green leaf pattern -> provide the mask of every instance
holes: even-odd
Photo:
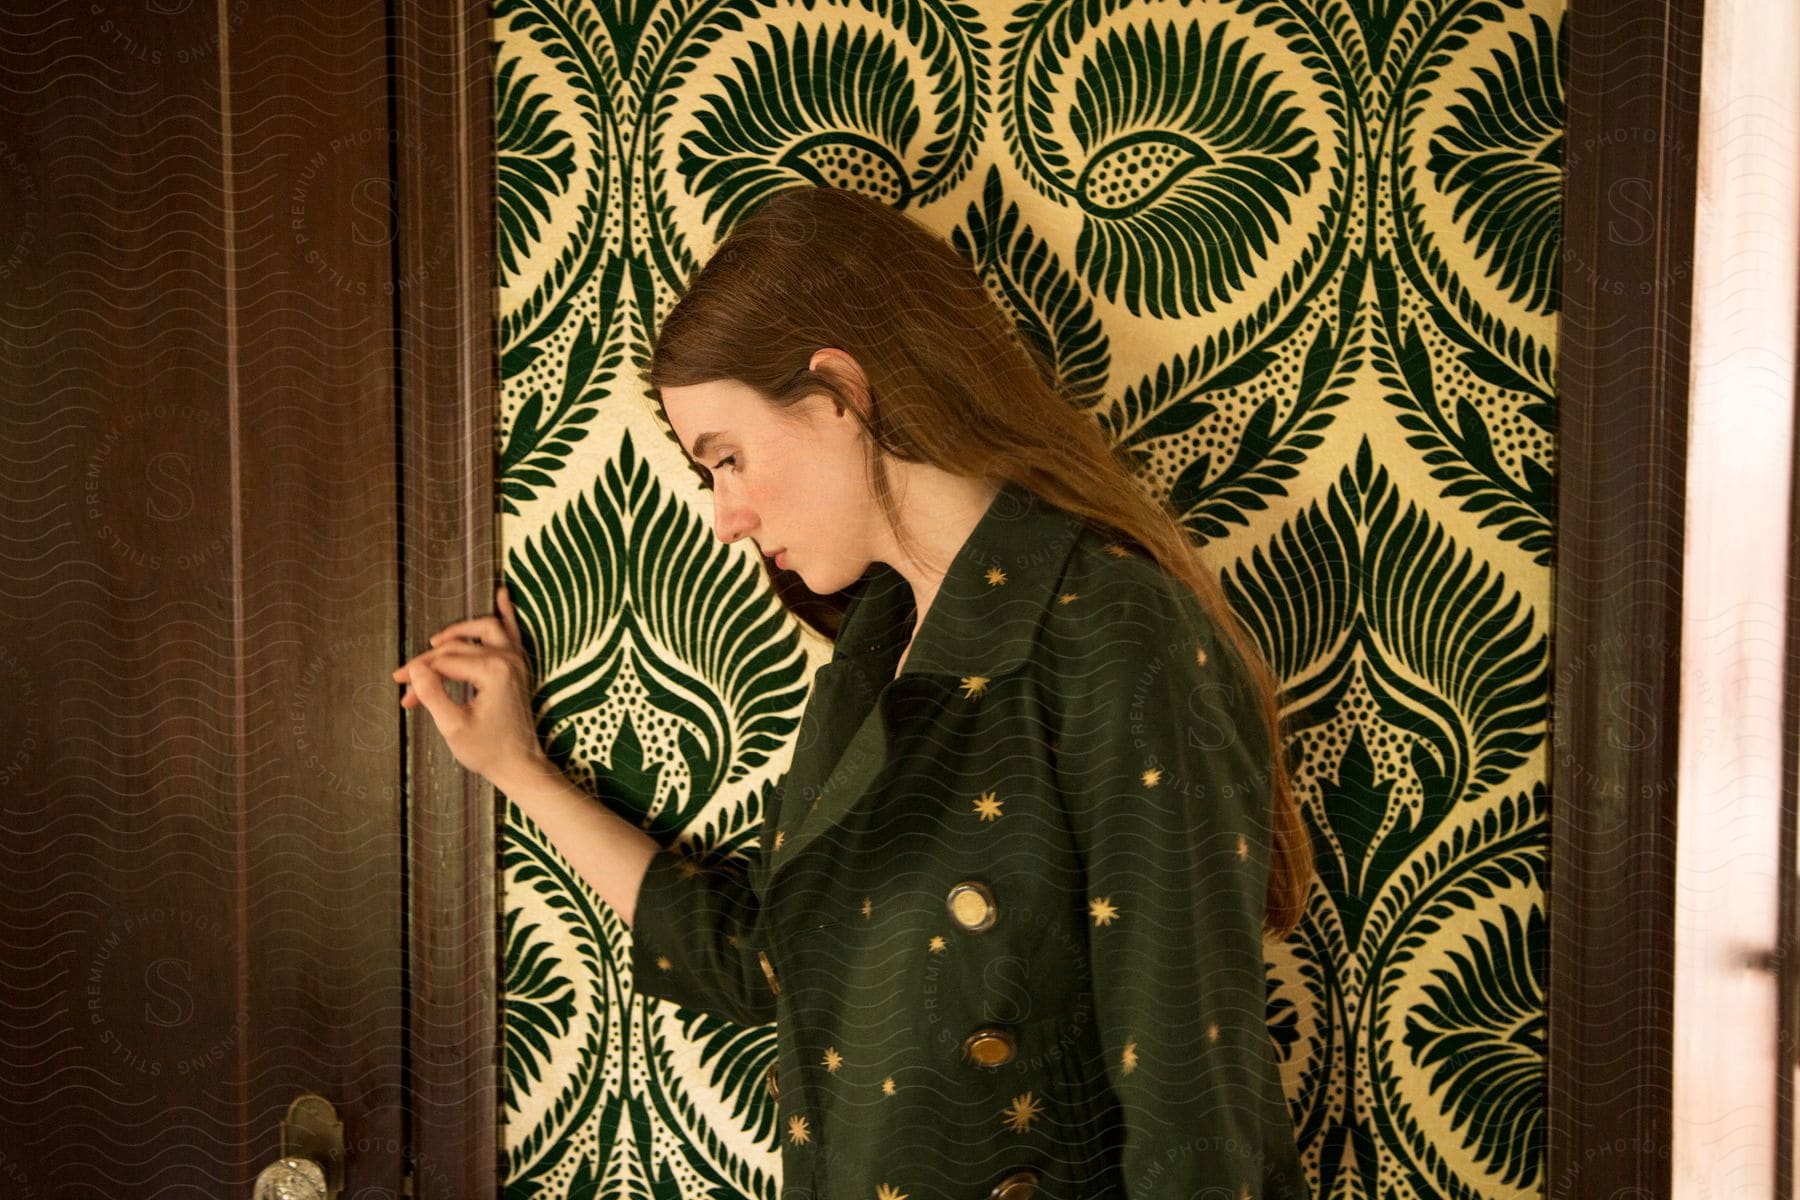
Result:
[[[1543,0],[1029,0],[997,5],[941,0],[637,0],[598,8],[572,0],[497,0],[493,10],[503,411],[495,436],[506,569],[538,671],[538,733],[569,777],[647,829],[729,858],[749,850],[796,729],[811,669],[830,649],[776,605],[752,552],[714,539],[709,508],[645,397],[622,385],[686,280],[734,223],[775,190],[805,182],[864,190],[935,228],[984,280],[1074,406],[1089,414],[1212,556],[1227,596],[1285,680],[1287,750],[1321,873],[1302,929],[1269,948],[1268,1017],[1307,1165],[1319,1197],[1507,1197],[1543,1190],[1547,659],[1563,102],[1563,7]],[[523,813],[508,805],[504,851],[506,1189],[508,1197],[778,1196],[777,1111],[762,1085],[774,1033],[636,1000],[626,968],[627,933]]]

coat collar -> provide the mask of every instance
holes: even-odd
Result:
[[[993,678],[1025,662],[1081,524],[1078,517],[1054,506],[1017,482],[1004,481],[987,510],[951,561],[903,665],[900,677],[923,675]],[[865,573],[844,612],[832,663],[853,659],[871,668],[885,663],[887,678],[916,621],[916,607],[909,582],[893,567],[877,561]]]
[[[907,706],[887,703],[911,683],[937,679],[951,686],[993,679],[1027,661],[1064,566],[1082,526],[1079,518],[1046,502],[1021,485],[1006,482],[952,560],[897,679],[893,668],[917,617],[910,586],[899,572],[878,561],[860,578],[846,607],[831,661],[816,670],[781,802],[769,815],[776,835],[768,841],[771,879],[781,874],[805,847],[838,825],[879,775],[895,745],[893,722],[903,719]]]

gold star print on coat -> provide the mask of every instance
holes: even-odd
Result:
[[[1068,610],[1049,602],[1050,621],[1065,613],[1057,666],[1072,682],[1055,720],[1032,728],[1029,737],[1059,739],[1050,769],[1083,884],[1073,914],[1087,924],[1085,972],[1108,1085],[1123,1114],[1122,1195],[1188,1196],[1213,1187],[1234,1198],[1245,1176],[1229,1132],[1239,1122],[1280,1127],[1279,1079],[1253,1060],[1262,1046],[1246,1034],[1253,1020],[1227,1030],[1225,1012],[1257,1012],[1264,990],[1261,914],[1264,888],[1247,868],[1268,846],[1251,838],[1269,802],[1269,747],[1256,722],[1242,720],[1260,699],[1248,670],[1206,633],[1181,638],[1184,621],[1206,628],[1206,616],[1177,589],[1139,587],[1136,555],[1115,576],[1056,589],[1084,593]],[[1295,1153],[1277,1137],[1250,1184],[1259,1200],[1308,1200]],[[1196,1095],[1195,1079],[1239,1071],[1258,1080],[1255,1094],[1240,1108],[1219,1105]],[[1083,612],[1118,614],[1087,637],[1075,618]],[[1023,1072],[1007,1096],[1034,1085],[1038,1098],[1053,1094],[1042,1080]],[[1004,779],[983,777],[981,783],[1007,793]],[[1184,1044],[1199,1054],[1171,1052]]]
[[[744,1089],[781,1098],[775,1129],[792,1191],[831,1200],[935,1200],[932,1183],[907,1166],[943,1156],[989,1165],[959,1185],[973,1199],[1029,1165],[1086,1196],[1103,1177],[1132,1199],[1207,1195],[1254,1200],[1309,1200],[1278,1067],[1258,1024],[1267,997],[1263,913],[1273,761],[1254,673],[1194,596],[1124,532],[1107,533],[1011,484],[950,564],[922,629],[910,582],[888,564],[873,561],[842,618],[829,667],[818,674],[784,782],[770,793],[747,876],[707,866],[691,874],[671,847],[651,860],[629,934],[637,992],[748,1027],[777,1023],[798,1078],[743,1079]],[[1087,1071],[1021,1037],[1000,1073],[970,1067],[962,1041],[994,1020],[995,986],[1018,982],[1079,1003],[1096,1054]],[[946,896],[971,879],[987,884],[996,921],[971,931],[945,911]],[[915,633],[901,683],[928,703],[888,704],[881,696],[906,633]],[[1061,1121],[1106,1108],[1118,1134],[1096,1141]],[[984,965],[1017,959],[1016,972],[989,980]],[[782,966],[779,995],[758,949]],[[684,1020],[671,1007],[655,1011],[674,1028]]]
[[[1014,1132],[1027,1132],[1032,1120],[1041,1114],[1041,1106],[1029,1091],[1013,1098],[1005,1111],[1005,1125]]]
[[[659,955],[656,960],[656,964],[662,971],[671,971],[673,964],[667,955]]]

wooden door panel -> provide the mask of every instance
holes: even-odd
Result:
[[[255,1174],[278,1155],[278,1123],[296,1095],[315,1091],[335,1104],[349,1143],[345,1196],[402,1195],[410,1162],[423,1195],[480,1195],[494,1143],[492,926],[467,864],[440,865],[419,846],[492,845],[490,793],[407,788],[410,763],[442,777],[441,763],[408,741],[390,672],[404,657],[409,628],[466,615],[472,593],[491,593],[485,543],[486,463],[444,455],[433,474],[450,501],[435,502],[406,477],[448,411],[466,423],[491,397],[469,383],[487,343],[486,208],[443,235],[443,214],[487,199],[463,172],[486,170],[487,153],[471,152],[452,80],[482,78],[484,35],[463,12],[389,14],[388,6],[80,2],[3,22],[6,101],[0,111],[0,615],[0,804],[0,1194],[248,1197]],[[408,557],[408,527],[436,529],[437,582]],[[403,371],[408,354],[462,348],[465,368]],[[412,1103],[414,1045],[433,1099],[422,1116]],[[473,1001],[444,1001],[447,961]],[[440,1080],[469,1085],[449,1117]],[[470,909],[438,902],[446,886],[469,892]]]

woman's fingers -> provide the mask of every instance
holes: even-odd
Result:
[[[480,637],[484,643],[500,646],[515,645],[498,618],[494,616],[485,616],[454,623],[435,634],[429,639],[432,645],[438,645],[453,637]]]
[[[491,654],[484,653],[484,648],[465,644],[455,644],[430,651],[415,660],[413,665],[426,665],[442,676],[459,681],[482,682],[491,678],[500,665]]]
[[[431,666],[436,674],[461,682],[472,682],[484,687],[495,685],[494,671],[500,666],[491,651],[484,645],[455,642],[424,652],[393,672],[392,677],[396,682],[411,683],[415,690],[418,686],[417,667]],[[416,701],[412,688],[402,695],[402,706],[410,708],[409,699]]]
[[[439,730],[446,738],[453,737],[460,728],[464,717],[463,707],[452,699],[445,690],[437,673],[429,663],[417,662],[413,666],[413,687],[417,689],[418,698],[431,714]]]
[[[436,646],[414,657],[393,672],[391,677],[398,682],[404,682],[409,668],[419,661],[442,655],[460,655],[478,658],[490,658],[495,652],[493,648],[485,644],[462,641],[455,641]]]
[[[504,585],[497,590],[497,606],[513,643],[519,647],[523,648],[523,639],[518,622],[515,609],[512,603],[508,589]]]
[[[521,653],[501,639],[489,639],[483,626],[498,623],[493,617],[460,624],[482,630],[483,642],[448,640],[420,654],[392,673],[396,681],[410,683],[400,701],[404,708],[423,704],[430,712],[452,755],[467,769],[489,777],[543,754],[534,726],[528,668]],[[452,698],[445,680],[471,685],[465,703]]]
[[[426,696],[427,678],[445,697],[447,703],[456,704],[443,689],[442,680],[447,679],[483,687],[492,686],[477,658],[437,652],[421,656],[408,665],[410,687],[402,697],[402,706],[411,708]],[[407,704],[408,697],[413,700],[413,704]]]

